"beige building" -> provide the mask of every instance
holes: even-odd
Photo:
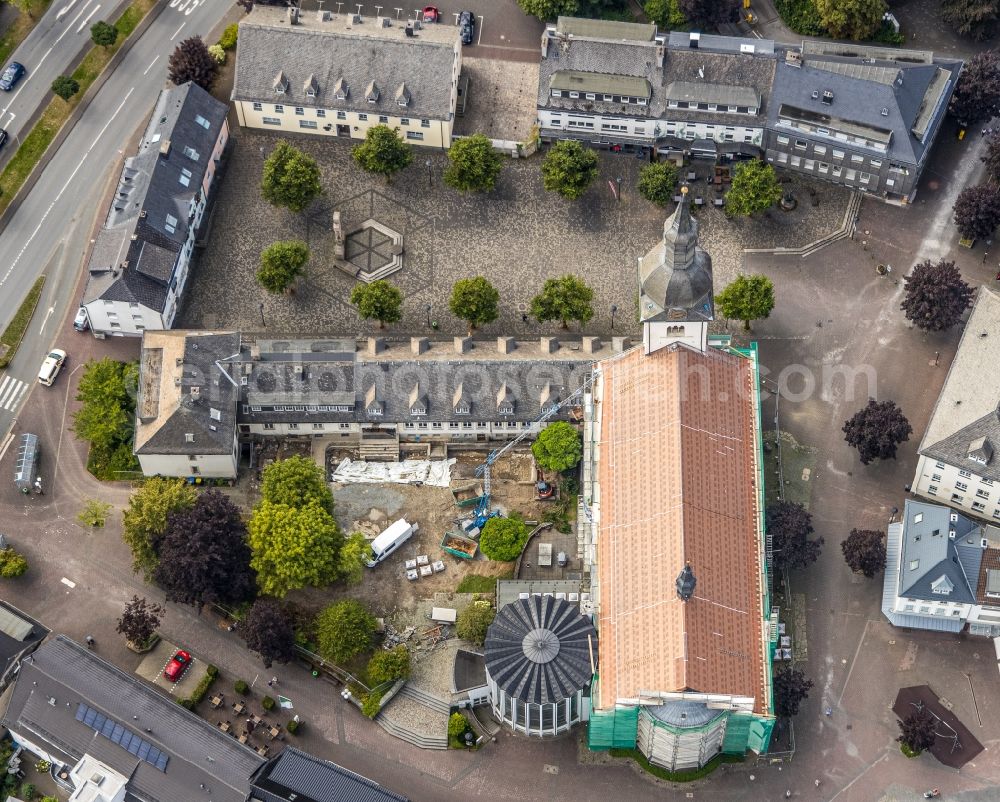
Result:
[[[362,140],[370,127],[381,124],[396,128],[406,143],[444,149],[451,146],[462,54],[458,28],[448,24],[430,24],[377,17],[259,6],[240,23],[236,76],[232,98],[239,122],[242,126]]]

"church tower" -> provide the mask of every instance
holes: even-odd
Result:
[[[674,342],[681,342],[703,351],[707,348],[708,326],[714,315],[714,302],[711,258],[698,244],[698,223],[691,215],[687,187],[681,187],[681,200],[673,214],[665,220],[663,239],[638,261],[639,303],[645,353],[649,354]]]

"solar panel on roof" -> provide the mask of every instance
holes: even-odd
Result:
[[[141,760],[152,765],[164,773],[170,757],[163,753],[146,740],[83,703],[79,703],[75,718]]]

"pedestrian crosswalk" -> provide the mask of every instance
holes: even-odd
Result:
[[[28,384],[9,375],[4,375],[0,382],[0,409],[11,411],[15,410],[28,388]]]

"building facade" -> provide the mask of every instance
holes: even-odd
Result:
[[[964,512],[995,523],[1000,521],[1000,439],[1000,380],[983,366],[996,365],[1000,359],[1000,294],[984,286],[980,288],[954,358],[919,447],[917,468],[911,486],[914,493],[931,501],[948,505]]]
[[[931,52],[813,42],[791,47],[766,40],[675,32],[660,35],[655,26],[562,18],[543,33],[537,106],[538,122],[542,140],[579,139],[600,146],[628,146],[707,158],[760,157],[775,165],[890,199],[911,199],[961,68],[961,61],[936,59]]]
[[[258,6],[240,23],[235,84],[232,97],[239,124],[246,127],[363,140],[369,128],[376,125],[390,125],[409,144],[446,149],[451,145],[462,53],[458,27],[402,21],[388,17],[363,17],[357,14],[336,14],[326,11],[300,13],[298,9]]]
[[[170,329],[187,282],[192,252],[228,139],[227,106],[191,82],[161,91],[136,155],[126,159],[106,221],[94,244],[88,265],[88,277],[82,305],[86,308],[92,331],[97,336],[142,336],[143,331]]]

